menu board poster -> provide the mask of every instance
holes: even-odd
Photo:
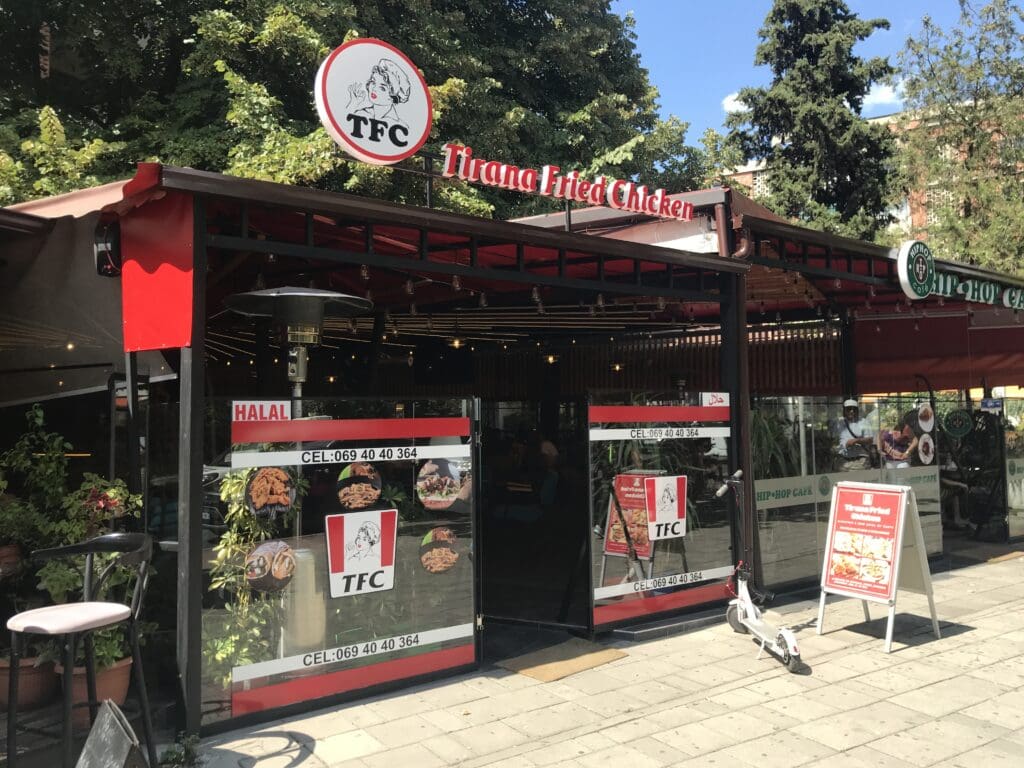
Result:
[[[830,516],[829,535],[821,587],[828,592],[874,601],[891,602],[894,597],[898,579],[901,542],[904,516],[906,512],[907,495],[904,489],[879,490],[877,486],[861,486],[854,484],[836,483]]]
[[[651,541],[649,536],[645,474],[619,474],[614,477],[613,486],[614,499],[610,496],[604,540],[604,555],[628,557],[632,555],[639,559],[651,559]]]

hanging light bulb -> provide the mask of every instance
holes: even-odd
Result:
[[[894,312],[898,314],[902,312],[902,307],[901,303],[897,302],[894,306]]]
[[[881,330],[880,324],[876,323],[875,328],[875,332],[880,334]]]
[[[485,293],[481,291],[478,298],[478,303],[480,308],[487,308],[488,304],[487,298]]]
[[[656,305],[659,312],[665,310],[666,303],[663,297],[659,296],[657,299]]]
[[[822,309],[820,305],[816,305],[816,316],[820,318],[823,314]]]
[[[781,324],[782,321],[781,312],[777,311],[775,315],[775,322]]]
[[[409,308],[409,312],[410,316],[416,316],[418,315],[418,311],[417,306],[415,303],[411,303]]]
[[[869,285],[868,292],[868,294],[870,298],[874,298],[876,295],[875,288],[873,285]]]
[[[597,307],[603,308],[605,304],[603,294],[599,293],[596,298],[596,302],[595,302]]]
[[[939,307],[943,307],[945,303],[944,301],[944,297],[940,296],[939,295],[937,302],[937,303]]]
[[[864,308],[867,310],[871,310],[871,304],[870,299],[866,299]]]
[[[837,276],[834,281],[834,288],[838,291],[841,287],[841,282],[839,278]]]
[[[547,313],[546,312],[545,308],[542,302],[538,301],[537,306],[538,315],[539,314],[543,315]]]
[[[460,291],[462,286],[461,279],[459,275],[454,275],[452,279],[451,286],[454,291]]]
[[[356,333],[357,329],[356,322],[352,319],[348,319],[347,326],[349,333]]]
[[[915,320],[914,325],[914,331],[917,332],[920,330],[918,321]]]
[[[535,303],[540,302],[540,294],[539,290],[537,286],[533,286],[531,290],[531,300]]]
[[[372,302],[372,291],[368,288],[365,293],[365,297],[367,300]]]
[[[596,314],[596,309],[594,305],[589,305],[588,308],[588,315],[593,318]]]
[[[370,272],[368,266],[364,264],[360,265],[360,277],[365,281],[369,281],[370,277]]]
[[[857,309],[853,308],[850,313],[853,319],[857,320],[859,314]]]
[[[405,283],[404,288],[406,295],[413,296],[415,288],[412,280],[408,279]]]

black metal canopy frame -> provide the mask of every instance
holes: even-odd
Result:
[[[307,259],[314,263],[393,271],[400,285],[410,272],[456,277],[491,290],[527,290],[536,285],[591,296],[606,294],[718,304],[720,308],[722,341],[721,380],[732,397],[732,434],[736,436],[729,470],[748,466],[745,277],[749,265],[731,256],[734,244],[727,226],[726,194],[716,192],[702,202],[719,224],[719,254],[699,254],[500,221],[493,221],[380,201],[163,166],[157,188],[187,193],[193,198],[192,345],[182,349],[180,377],[179,499],[184,511],[179,514],[178,653],[185,732],[201,732],[200,617],[202,578],[200,512],[202,505],[204,391],[209,291],[230,291],[230,286],[207,278],[212,257],[236,268],[257,254],[263,264],[269,255]]]

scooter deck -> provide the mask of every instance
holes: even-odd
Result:
[[[767,637],[769,642],[774,642],[777,631],[775,627],[760,619],[748,618],[743,622],[753,634],[763,637]]]

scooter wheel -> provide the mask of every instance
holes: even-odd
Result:
[[[739,614],[739,609],[737,605],[729,605],[727,608],[726,618],[729,625],[735,633],[747,634],[749,629],[741,622]]]
[[[801,660],[799,654],[791,655],[787,653],[790,656],[786,664],[788,671],[796,673],[802,666]]]

